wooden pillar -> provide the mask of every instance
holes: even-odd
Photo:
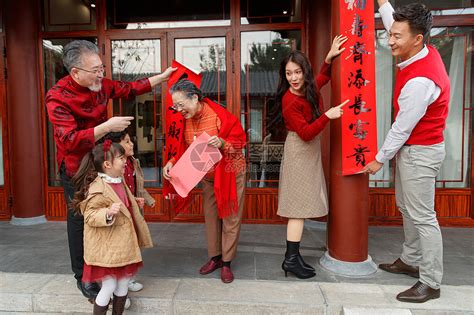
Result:
[[[40,26],[39,15],[39,6],[36,0],[17,0],[13,1],[6,1],[4,9],[6,40],[7,64],[8,78],[7,82],[9,139],[10,150],[9,159],[11,167],[11,191],[13,199],[12,212],[14,219],[41,218],[44,214],[43,177],[41,125],[41,109],[39,76],[38,35]]]
[[[330,1],[308,1],[308,10],[306,10],[306,37],[305,44],[307,48],[307,55],[311,62],[315,74],[318,73],[331,45],[331,5]],[[321,135],[321,142],[322,160],[325,177],[328,184],[330,183],[329,163],[330,159],[329,150],[330,146],[329,142],[330,136],[330,128],[325,128]],[[331,103],[331,90],[330,83],[321,89],[323,101],[324,110],[330,109]]]
[[[331,120],[330,127],[323,132],[322,149],[323,164],[329,191],[329,202],[330,208],[327,227],[327,251],[320,261],[322,266],[336,273],[353,276],[362,276],[376,272],[376,267],[368,254],[368,179],[367,175],[342,176],[342,163],[341,120]],[[339,6],[342,0],[332,0],[330,1],[308,1],[306,18],[307,36],[306,40],[308,55],[314,68],[317,72],[331,46],[333,36],[340,34],[339,25]],[[321,92],[323,97],[325,110],[341,103],[340,94],[340,63],[338,58],[333,61],[331,87],[327,86],[323,88]]]
[[[364,174],[347,176],[342,176],[342,152],[341,119],[331,120],[330,151],[330,178],[330,192],[329,197],[330,209],[328,221],[327,243],[329,256],[334,259],[343,262],[365,262],[368,258],[368,176]],[[341,103],[340,59],[338,58],[333,62],[332,83],[332,105],[335,106]],[[339,23],[339,7],[345,1],[337,0],[332,0],[332,35],[340,34]]]

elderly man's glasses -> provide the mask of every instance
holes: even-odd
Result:
[[[103,65],[101,67],[100,65],[97,69],[89,70],[78,67],[73,67],[79,70],[86,71],[84,72],[92,73],[97,76],[97,75],[101,74],[105,74],[105,69]]]

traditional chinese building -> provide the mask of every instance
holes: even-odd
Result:
[[[247,133],[249,142],[245,151],[249,167],[247,182],[244,223],[279,223],[284,222],[276,215],[279,169],[286,132],[274,101],[278,77],[279,62],[290,50],[299,49],[308,55],[315,70],[319,70],[338,25],[336,10],[352,0],[201,0],[162,1],[74,0],[4,0],[0,12],[0,48],[3,53],[0,64],[0,219],[5,220],[43,217],[47,220],[65,220],[66,208],[58,176],[52,130],[45,108],[44,95],[66,73],[61,60],[62,49],[71,39],[87,39],[97,44],[109,79],[133,80],[161,72],[175,59],[203,73],[202,89],[204,94],[222,104],[239,118]],[[450,112],[445,133],[447,156],[437,180],[436,208],[442,225],[467,226],[474,225],[472,78],[473,74],[472,60],[474,9],[472,0],[425,1],[435,14],[431,43],[439,49],[451,80],[451,97]],[[190,213],[177,215],[161,195],[162,180],[161,171],[165,131],[164,99],[167,86],[163,85],[133,100],[116,100],[108,105],[109,115],[133,115],[135,119],[130,129],[135,141],[136,157],[140,159],[145,172],[146,186],[157,201],[155,208],[145,208],[145,216],[148,221],[203,221],[199,188],[195,192],[195,201]],[[391,55],[385,30],[377,14],[375,21],[376,118],[379,147],[390,127],[393,117],[391,104],[396,61]],[[396,208],[394,190],[394,161],[386,164],[378,174],[360,182],[368,189],[369,221],[373,224],[401,224],[401,218]],[[323,131],[323,158],[327,181],[332,181],[330,148],[334,137],[334,126]],[[331,96],[340,90],[340,71],[333,71],[332,84],[321,89],[325,106],[331,106]],[[360,137],[364,136],[364,124],[355,122],[350,129]],[[331,184],[332,196],[355,193]],[[354,102],[358,111],[364,111],[364,104]],[[391,3],[397,6],[411,1],[397,0]],[[365,54],[363,47],[356,47],[360,57]],[[353,73],[355,79],[364,73]]]

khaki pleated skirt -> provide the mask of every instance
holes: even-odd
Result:
[[[323,171],[321,157],[320,136],[315,137],[312,141],[304,142],[296,133],[290,131],[287,136],[284,147],[284,152],[280,170],[278,209],[277,214],[280,216],[290,218],[313,218],[327,215],[328,209],[327,189]]]

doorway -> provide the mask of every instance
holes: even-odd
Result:
[[[230,32],[225,29],[214,29],[205,31],[173,30],[168,32],[150,31],[144,37],[140,34],[124,32],[116,36],[110,36],[105,43],[106,49],[105,62],[113,80],[133,81],[152,76],[165,70],[174,59],[202,74],[202,80],[201,89],[204,95],[214,100],[231,111],[235,110],[232,105],[232,89],[226,88],[232,85],[232,77],[228,72],[230,51],[228,50],[230,39]],[[201,221],[203,216],[201,205],[199,189],[194,194],[195,201],[188,212],[179,214],[174,212],[173,208],[162,196],[161,191],[163,184],[161,169],[163,164],[163,149],[165,145],[166,122],[165,99],[167,84],[162,84],[152,89],[152,91],[130,100],[121,99],[113,100],[111,112],[115,115],[133,116],[135,118],[128,130],[135,144],[135,157],[139,159],[144,173],[145,181],[145,186],[156,201],[155,208],[145,207],[145,215],[148,221]]]

